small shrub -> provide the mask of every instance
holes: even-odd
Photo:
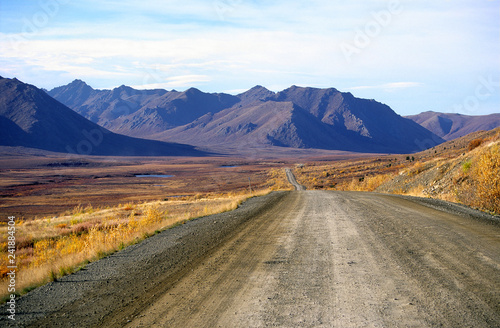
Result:
[[[469,142],[468,149],[470,151],[478,147],[482,144],[484,140],[480,138],[479,139],[475,139]]]
[[[76,235],[80,235],[88,232],[93,226],[94,225],[90,222],[84,222],[76,225],[71,228],[71,233]]]
[[[76,219],[74,218],[70,220],[70,223],[71,225],[75,225],[82,222],[82,220],[80,219]]]
[[[467,174],[471,168],[472,167],[472,163],[469,159],[469,161],[467,161],[463,163],[462,164],[462,169],[463,173]]]
[[[123,210],[128,211],[132,210],[134,209],[134,205],[131,203],[127,203],[129,204],[125,204],[123,208]]]
[[[148,225],[161,222],[163,220],[164,214],[164,213],[160,210],[158,205],[154,205],[156,206],[151,206],[146,209],[144,217],[140,220],[140,225]]]
[[[90,214],[91,214],[95,212],[95,209],[90,204],[84,209],[83,213]]]
[[[55,226],[55,227],[59,229],[62,229],[67,228],[68,225],[66,223],[62,223]]]
[[[49,276],[49,281],[57,281],[57,274],[52,270],[51,269]]]
[[[75,216],[79,215],[83,213],[84,213],[84,209],[82,205],[80,204],[74,208],[72,212],[72,215]]]

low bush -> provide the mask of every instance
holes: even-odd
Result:
[[[470,151],[478,147],[482,144],[484,140],[480,138],[479,139],[475,139],[469,142],[468,149]]]

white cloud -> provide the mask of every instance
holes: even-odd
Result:
[[[157,83],[153,83],[137,85],[130,86],[137,89],[173,89],[181,87],[190,87],[197,84],[201,83],[210,82],[211,80],[209,76],[203,75],[184,75],[182,76],[176,76],[168,78],[162,81],[158,81]],[[145,81],[149,81],[150,79],[146,77]],[[149,76],[154,80],[155,76]]]
[[[418,82],[393,82],[391,83],[387,83],[379,85],[367,86],[359,86],[347,88],[347,90],[357,90],[376,89],[382,89],[389,92],[397,89],[410,88],[420,87],[424,85],[423,84]]]

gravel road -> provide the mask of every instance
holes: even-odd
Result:
[[[292,169],[286,168],[285,170],[286,176],[290,184],[291,184],[294,186],[295,190],[302,191],[306,190],[306,187],[298,183],[294,175],[291,170]]]
[[[147,240],[90,265],[84,270],[35,290],[18,301],[16,323],[20,326],[47,327],[154,327],[454,327],[500,327],[500,224],[497,218],[445,202],[371,193],[312,191],[274,192],[267,196],[251,199],[235,211],[196,220],[154,236]],[[0,325],[7,326],[4,316]]]

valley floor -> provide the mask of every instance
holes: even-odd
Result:
[[[281,168],[302,161],[333,161],[372,156],[374,155],[336,151],[310,150],[274,147],[259,149],[212,149],[211,152],[227,154],[223,156],[199,157],[132,157],[66,156],[59,154],[27,149],[18,149],[10,147],[0,147],[0,222],[13,215],[18,219],[27,220],[57,216],[64,213],[69,213],[78,206],[98,208],[112,207],[121,204],[161,200],[179,197],[244,191],[249,189],[278,188],[284,187],[286,183],[284,176],[277,178],[282,173]],[[150,179],[146,177],[137,178],[136,175],[153,175]],[[167,178],[159,178],[154,175],[172,175]]]

